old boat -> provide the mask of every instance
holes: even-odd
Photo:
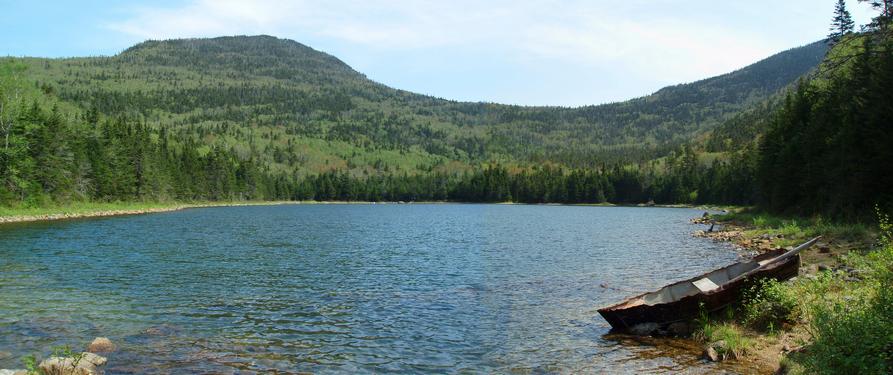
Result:
[[[740,262],[693,278],[668,285],[656,291],[639,295],[617,304],[597,310],[615,330],[626,331],[637,325],[645,323],[653,323],[663,326],[676,322],[690,321],[698,316],[702,309],[711,312],[719,310],[737,301],[743,290],[754,281],[766,278],[770,278],[782,281],[792,278],[798,274],[800,263],[799,253],[816,243],[821,237],[817,237],[791,250],[779,249],[761,254],[747,261]]]

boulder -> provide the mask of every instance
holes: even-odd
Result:
[[[80,358],[66,357],[51,357],[41,362],[38,367],[46,375],[104,375],[104,370],[103,368],[107,361],[107,358],[88,352],[82,352]]]
[[[115,344],[109,339],[105,337],[96,337],[89,345],[87,351],[93,353],[102,353],[115,352],[116,348]]]
[[[0,375],[28,375],[28,371],[23,369],[13,369],[15,370],[7,369],[0,369]]]

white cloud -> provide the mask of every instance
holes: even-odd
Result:
[[[557,1],[543,0],[438,1],[422,0],[262,0],[248,1],[226,0],[195,0],[184,5],[166,8],[153,7],[133,8],[131,17],[106,26],[111,29],[142,38],[157,39],[247,34],[268,34],[302,41],[321,40],[376,51],[397,52],[408,55],[430,52],[442,47],[454,50],[486,51],[510,64],[554,64],[621,72],[663,84],[695,80],[737,69],[780,50],[817,39],[822,36],[777,36],[786,27],[804,29],[805,19],[793,19],[785,26],[785,12],[793,8],[799,12],[815,8],[810,0],[798,0],[776,6],[773,1],[740,3],[703,0],[687,1],[655,0],[598,1],[576,0]],[[817,32],[822,33],[826,24],[823,20]],[[761,27],[760,22],[772,23],[772,27]],[[824,19],[829,11],[817,13]],[[814,26],[807,34],[815,34]],[[325,50],[327,46],[314,45]]]

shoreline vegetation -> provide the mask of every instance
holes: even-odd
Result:
[[[801,254],[801,269],[798,277],[785,282],[767,282],[756,285],[745,293],[739,305],[714,316],[702,316],[696,323],[692,338],[704,345],[705,357],[711,360],[735,359],[767,371],[784,374],[885,373],[893,372],[893,345],[889,340],[893,335],[893,299],[888,286],[893,279],[893,233],[888,216],[878,212],[878,225],[829,221],[821,218],[782,217],[739,207],[726,214],[693,219],[698,224],[718,223],[719,230],[695,232],[696,236],[731,242],[750,253],[760,253],[771,249],[790,246],[813,236],[822,235],[822,240],[817,245]]]

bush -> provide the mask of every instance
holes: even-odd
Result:
[[[773,279],[763,279],[755,284],[745,292],[743,309],[744,315],[744,323],[756,329],[773,331],[777,328],[781,328],[786,323],[790,323],[796,320],[799,311],[797,297],[792,289]]]
[[[857,267],[866,271],[866,279],[856,285],[851,285],[847,293],[827,301],[817,301],[809,305],[812,315],[810,330],[813,336],[813,342],[800,360],[809,373],[826,374],[893,374],[893,287],[893,229],[886,215],[880,215],[881,240],[882,248],[870,254],[852,260]]]

